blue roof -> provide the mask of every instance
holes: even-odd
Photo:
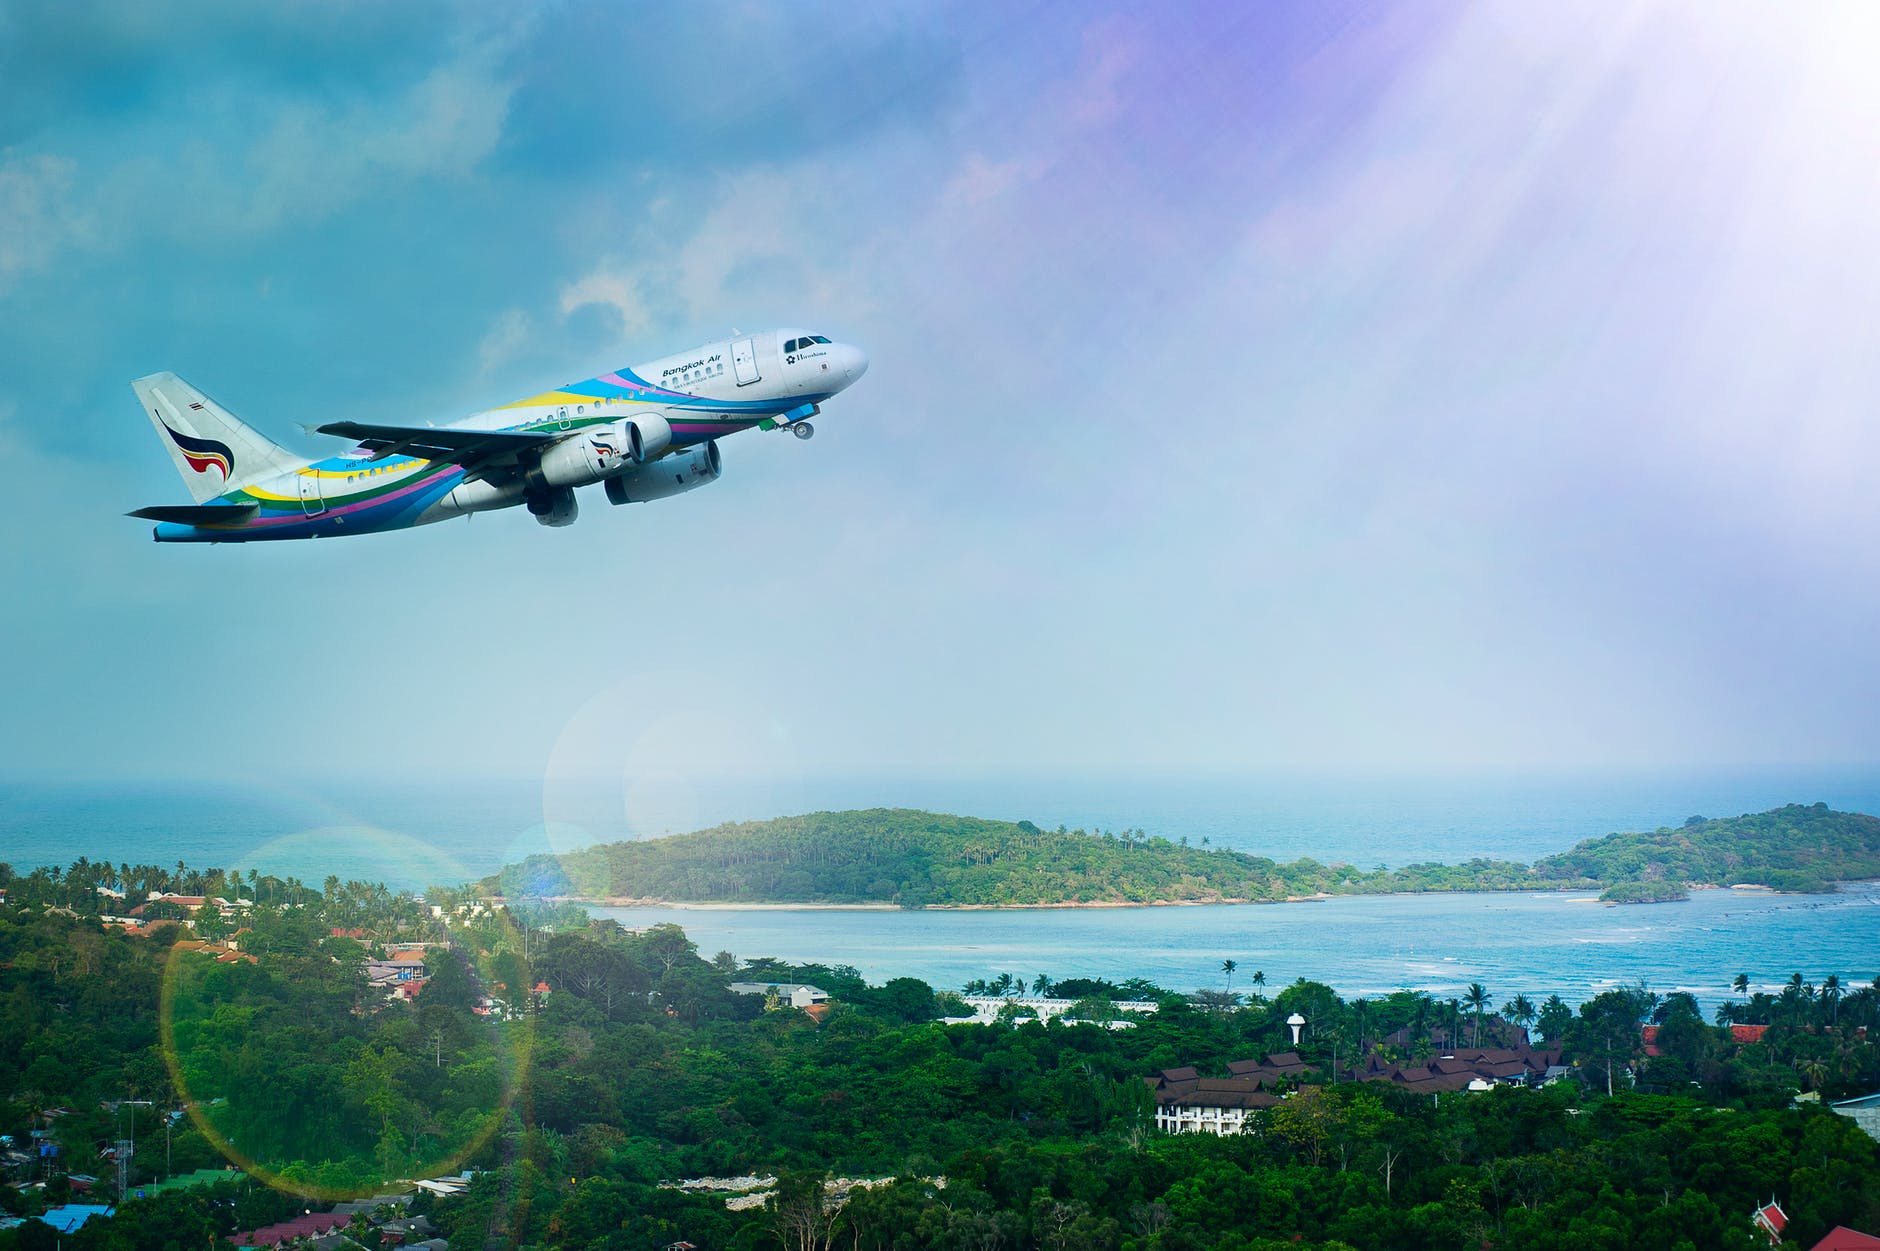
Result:
[[[99,1205],[68,1204],[50,1209],[37,1218],[63,1233],[71,1232],[79,1228],[90,1218],[96,1216],[109,1218],[114,1210],[111,1206]]]

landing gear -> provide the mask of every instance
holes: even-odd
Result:
[[[798,439],[807,440],[814,436],[814,427],[806,420],[794,423],[791,427],[792,432]]]

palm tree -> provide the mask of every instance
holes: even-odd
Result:
[[[1250,979],[1252,984],[1258,987],[1263,987],[1267,981],[1264,972],[1260,970],[1256,970],[1252,975]],[[1880,978],[1876,978],[1876,985],[1880,987]]]
[[[1479,1046],[1479,1037],[1483,1014],[1491,996],[1481,984],[1471,982],[1464,996],[1465,1001],[1475,1014],[1475,1022],[1472,1045]]]
[[[1503,1015],[1525,1030],[1531,1025],[1537,1014],[1536,1008],[1524,993],[1519,993],[1502,1007]]]
[[[1048,974],[1041,973],[1033,979],[1032,988],[1034,994],[1041,997],[1048,995],[1053,983]]]
[[[1237,962],[1231,959],[1225,959],[1221,966],[1226,978],[1226,993],[1231,994],[1231,983],[1232,977],[1237,967]]]
[[[1747,973],[1738,973],[1732,984],[1732,989],[1737,993],[1747,998],[1749,981]]]
[[[1838,1005],[1842,995],[1839,975],[1829,974],[1822,982],[1820,988],[1820,1001],[1830,1008],[1830,1021],[1831,1027],[1838,1018]]]

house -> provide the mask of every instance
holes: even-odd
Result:
[[[347,1225],[351,1219],[348,1215],[337,1213],[318,1213],[305,1215],[252,1231],[233,1234],[229,1237],[236,1247],[245,1250],[273,1247],[296,1240],[317,1238]]]
[[[801,1009],[828,1002],[829,996],[825,991],[812,985],[792,983],[763,983],[733,982],[727,988],[734,994],[756,995],[778,999],[778,1007],[787,1004],[794,1008]]]
[[[1310,1070],[1307,1061],[1294,1050],[1260,1059],[1229,1062],[1227,1079],[1204,1078],[1194,1066],[1166,1069],[1146,1080],[1156,1101],[1156,1125],[1166,1132],[1203,1132],[1229,1134],[1248,1132],[1252,1112],[1276,1105]],[[1499,1085],[1540,1085],[1562,1074],[1559,1052],[1544,1052],[1522,1047],[1464,1049],[1430,1058],[1422,1064],[1408,1066],[1385,1060],[1377,1051],[1337,1075],[1340,1081],[1387,1081],[1417,1094],[1489,1090]]]
[[[142,903],[130,910],[130,916],[141,919],[147,916],[174,916],[180,914],[183,919],[190,919],[203,905],[213,905],[222,917],[229,917],[243,907],[252,905],[250,900],[229,901],[225,898],[185,895],[159,891],[152,894]]]
[[[200,1169],[159,1182],[141,1184],[138,1189],[145,1197],[169,1191],[213,1185],[219,1182],[244,1176],[230,1166],[219,1169]]]
[[[387,1246],[403,1246],[429,1239],[437,1235],[437,1229],[426,1215],[398,1217],[384,1222],[379,1228]]]
[[[218,963],[227,964],[242,961],[252,964],[257,964],[258,960],[255,956],[241,952],[231,943],[214,943],[201,940],[179,940],[173,945],[175,950],[196,952],[213,959]]]
[[[70,1233],[82,1227],[86,1221],[94,1217],[109,1218],[114,1214],[114,1208],[102,1205],[67,1204],[50,1208],[37,1218],[41,1221],[51,1226],[61,1234]]]
[[[422,947],[409,946],[389,949],[385,955],[368,959],[364,968],[368,983],[375,988],[390,991],[393,998],[413,998],[426,979],[425,951]],[[409,985],[409,993],[404,992]]]
[[[1830,1105],[1832,1111],[1852,1120],[1871,1137],[1880,1140],[1880,1092],[1869,1095],[1838,1101]]]
[[[1734,1024],[1729,1026],[1731,1041],[1739,1046],[1761,1042],[1769,1027],[1765,1024]],[[1641,1027],[1641,1038],[1644,1045],[1644,1054],[1650,1058],[1664,1054],[1657,1042],[1660,1026],[1648,1024]]]
[[[1753,1224],[1767,1239],[1771,1246],[1779,1245],[1782,1239],[1782,1232],[1788,1222],[1786,1214],[1776,1200],[1772,1197],[1768,1204],[1758,1208],[1751,1218]]]
[[[1841,1226],[1837,1226],[1815,1244],[1809,1251],[1880,1251],[1880,1238]]]

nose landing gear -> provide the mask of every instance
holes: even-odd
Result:
[[[798,439],[807,440],[813,437],[814,429],[809,421],[799,421],[791,425],[792,432]]]

